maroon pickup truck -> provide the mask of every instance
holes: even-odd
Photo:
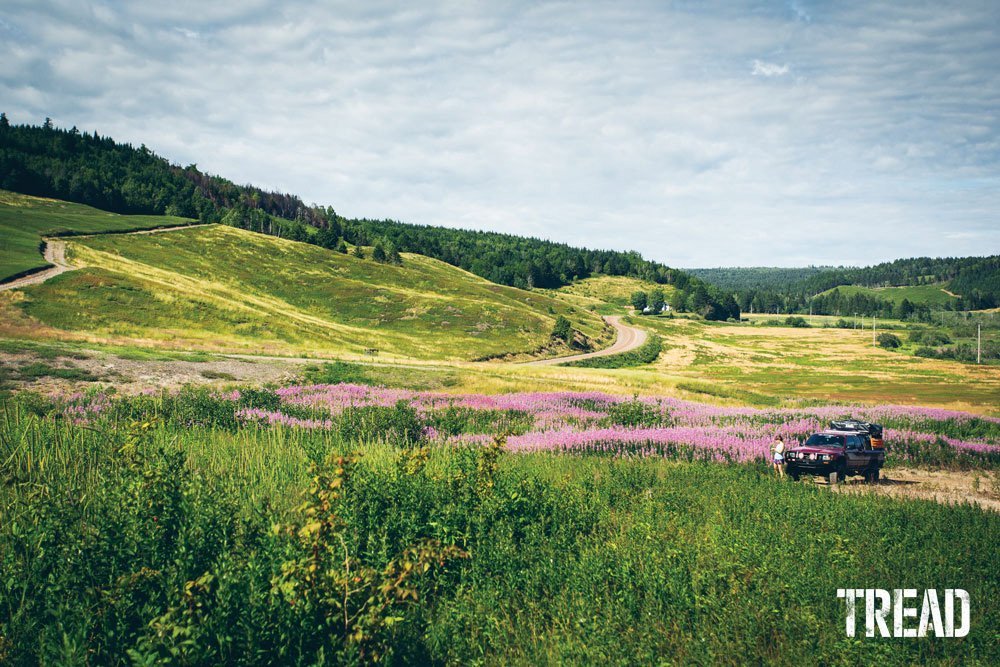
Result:
[[[831,484],[843,481],[850,475],[863,475],[868,483],[878,483],[881,468],[885,461],[885,450],[881,447],[873,447],[873,439],[867,430],[836,430],[832,429],[813,434],[801,445],[788,449],[785,454],[786,472],[792,479],[797,480],[803,475],[827,476]],[[879,427],[877,443],[881,444],[881,427]]]

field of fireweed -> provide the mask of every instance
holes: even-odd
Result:
[[[942,409],[907,406],[832,406],[774,409],[714,406],[671,398],[625,397],[596,392],[546,392],[491,395],[424,392],[353,384],[289,386],[272,391],[243,390],[199,395],[214,405],[211,425],[256,425],[333,431],[344,438],[377,438],[381,433],[372,424],[389,414],[393,435],[411,443],[486,444],[502,437],[506,451],[519,453],[547,451],[583,454],[744,463],[767,460],[773,439],[780,434],[787,442],[803,440],[835,419],[850,417],[884,424],[890,465],[908,464],[958,468],[996,468],[1000,462],[1000,419]],[[79,422],[172,416],[173,404],[188,402],[167,396],[112,399],[103,393],[71,394],[55,402],[54,411]]]
[[[0,664],[129,664],[516,663],[775,663],[996,664],[1000,659],[1000,516],[977,507],[827,492],[826,487],[777,479],[763,461],[774,434],[798,439],[833,418],[851,415],[885,423],[891,460],[928,467],[995,468],[1000,460],[999,420],[940,410],[903,407],[820,407],[756,410],[641,397],[626,399],[598,393],[450,395],[349,385],[220,391],[196,390],[128,397],[96,392],[51,398],[21,393],[2,405],[0,420]],[[971,599],[971,630],[965,638],[876,639],[844,636],[844,609],[837,588],[965,588]]]

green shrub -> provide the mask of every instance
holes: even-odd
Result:
[[[644,344],[635,350],[618,354],[584,359],[563,364],[567,366],[597,368],[620,368],[644,365],[655,361],[662,350],[662,338],[656,334],[650,333]]]
[[[663,415],[659,407],[643,402],[636,397],[631,400],[611,405],[608,409],[608,416],[604,422],[609,425],[618,425],[635,427],[667,426],[671,420]]]
[[[882,333],[877,335],[877,342],[879,346],[885,349],[895,349],[900,347],[903,344],[897,335],[889,333]]]

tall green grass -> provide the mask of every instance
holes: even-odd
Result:
[[[157,413],[111,414],[92,427],[52,416],[42,402],[14,401],[0,411],[0,664],[299,664],[367,662],[378,656],[393,662],[431,664],[671,663],[888,664],[995,664],[1000,658],[996,629],[1000,624],[1000,517],[975,507],[828,493],[824,488],[779,481],[763,466],[731,466],[504,453],[496,447],[429,447],[374,430],[355,440],[330,432],[215,423],[210,406],[192,404]],[[965,639],[877,640],[845,638],[843,611],[835,590],[846,587],[966,588],[972,597],[972,630]],[[345,632],[337,589],[350,564],[348,611],[358,631]]]

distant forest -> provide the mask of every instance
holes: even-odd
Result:
[[[807,313],[834,315],[855,314],[890,316],[911,319],[927,318],[932,306],[918,300],[894,302],[874,295],[833,289],[846,286],[859,286],[872,288],[938,285],[959,296],[944,307],[956,310],[973,310],[1000,307],[1000,256],[957,258],[908,258],[864,268],[843,267],[771,268],[766,267],[691,269],[690,273],[722,289],[735,292],[736,300],[744,312]]]
[[[783,268],[779,267],[719,267],[715,268],[685,269],[688,273],[724,290],[735,291],[758,290],[781,290],[790,285],[799,283],[834,267]]]
[[[593,275],[630,276],[694,292],[700,285],[709,296],[710,305],[721,306],[727,297],[722,291],[680,271],[640,257],[639,253],[577,248],[566,244],[499,233],[408,224],[390,220],[351,219],[338,215],[332,207],[307,205],[296,195],[266,191],[250,185],[238,185],[222,177],[206,174],[194,164],[183,167],[172,164],[143,145],[121,144],[92,132],[56,128],[48,118],[41,126],[10,124],[5,114],[0,114],[0,189],[76,202],[123,214],[166,214],[225,224],[346,251],[345,244],[374,246],[374,252],[395,259],[400,251],[418,253],[452,264],[496,283],[524,288],[556,288]],[[732,313],[732,309],[706,308],[704,314]]]

